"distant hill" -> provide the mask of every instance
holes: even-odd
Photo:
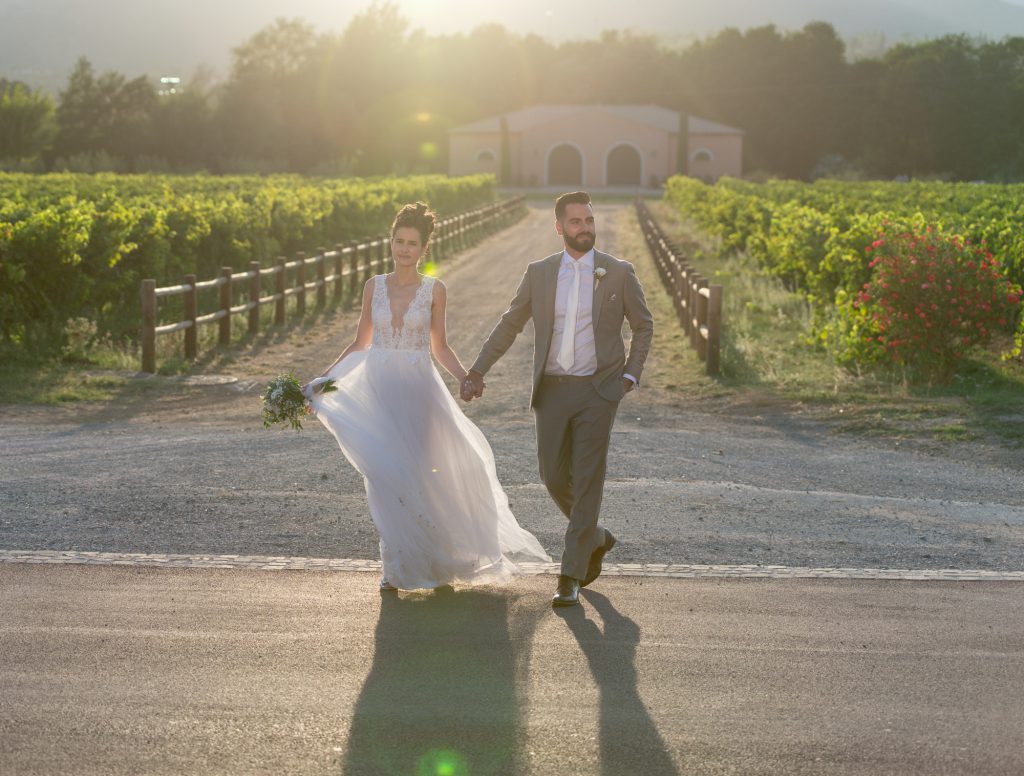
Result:
[[[74,61],[83,54],[99,69],[115,69],[130,76],[172,74],[188,77],[199,64],[206,64],[224,76],[232,48],[279,16],[301,17],[323,30],[339,30],[370,2],[347,0],[180,0],[169,3],[148,3],[135,0],[0,0],[0,75],[55,89],[63,84]],[[617,0],[516,0],[503,7],[474,0],[435,0],[397,3],[413,26],[434,34],[466,31],[484,22],[497,22],[519,33],[533,32],[553,40],[594,37],[607,28],[653,32],[679,43],[731,26],[745,28],[773,23],[784,29],[796,29],[813,20],[830,21],[847,40],[878,32],[890,40],[930,38],[957,32],[999,39],[1009,35],[1024,36],[1024,8],[1004,0],[727,0],[639,0],[627,4]]]

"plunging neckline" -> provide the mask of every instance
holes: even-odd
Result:
[[[385,296],[388,303],[388,308],[390,315],[390,322],[392,330],[397,332],[403,330],[405,318],[413,304],[416,300],[422,288],[425,284],[425,276],[420,275],[418,284],[414,292],[402,312],[401,318],[396,317],[388,281],[388,275],[384,275],[383,279]]]

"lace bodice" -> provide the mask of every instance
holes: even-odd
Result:
[[[430,351],[430,339],[431,315],[434,278],[424,276],[421,283],[403,316],[401,310],[394,310],[399,314],[394,320],[385,275],[379,275],[374,278],[372,305],[373,338],[372,349],[377,350]]]

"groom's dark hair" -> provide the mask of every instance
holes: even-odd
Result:
[[[568,204],[580,204],[587,205],[591,204],[591,197],[586,191],[577,191],[560,195],[555,202],[555,212],[556,220],[561,221],[565,214],[566,209]]]

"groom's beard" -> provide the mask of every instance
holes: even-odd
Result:
[[[594,247],[595,235],[591,233],[582,232],[573,237],[564,234],[565,242],[572,250],[585,253]]]

